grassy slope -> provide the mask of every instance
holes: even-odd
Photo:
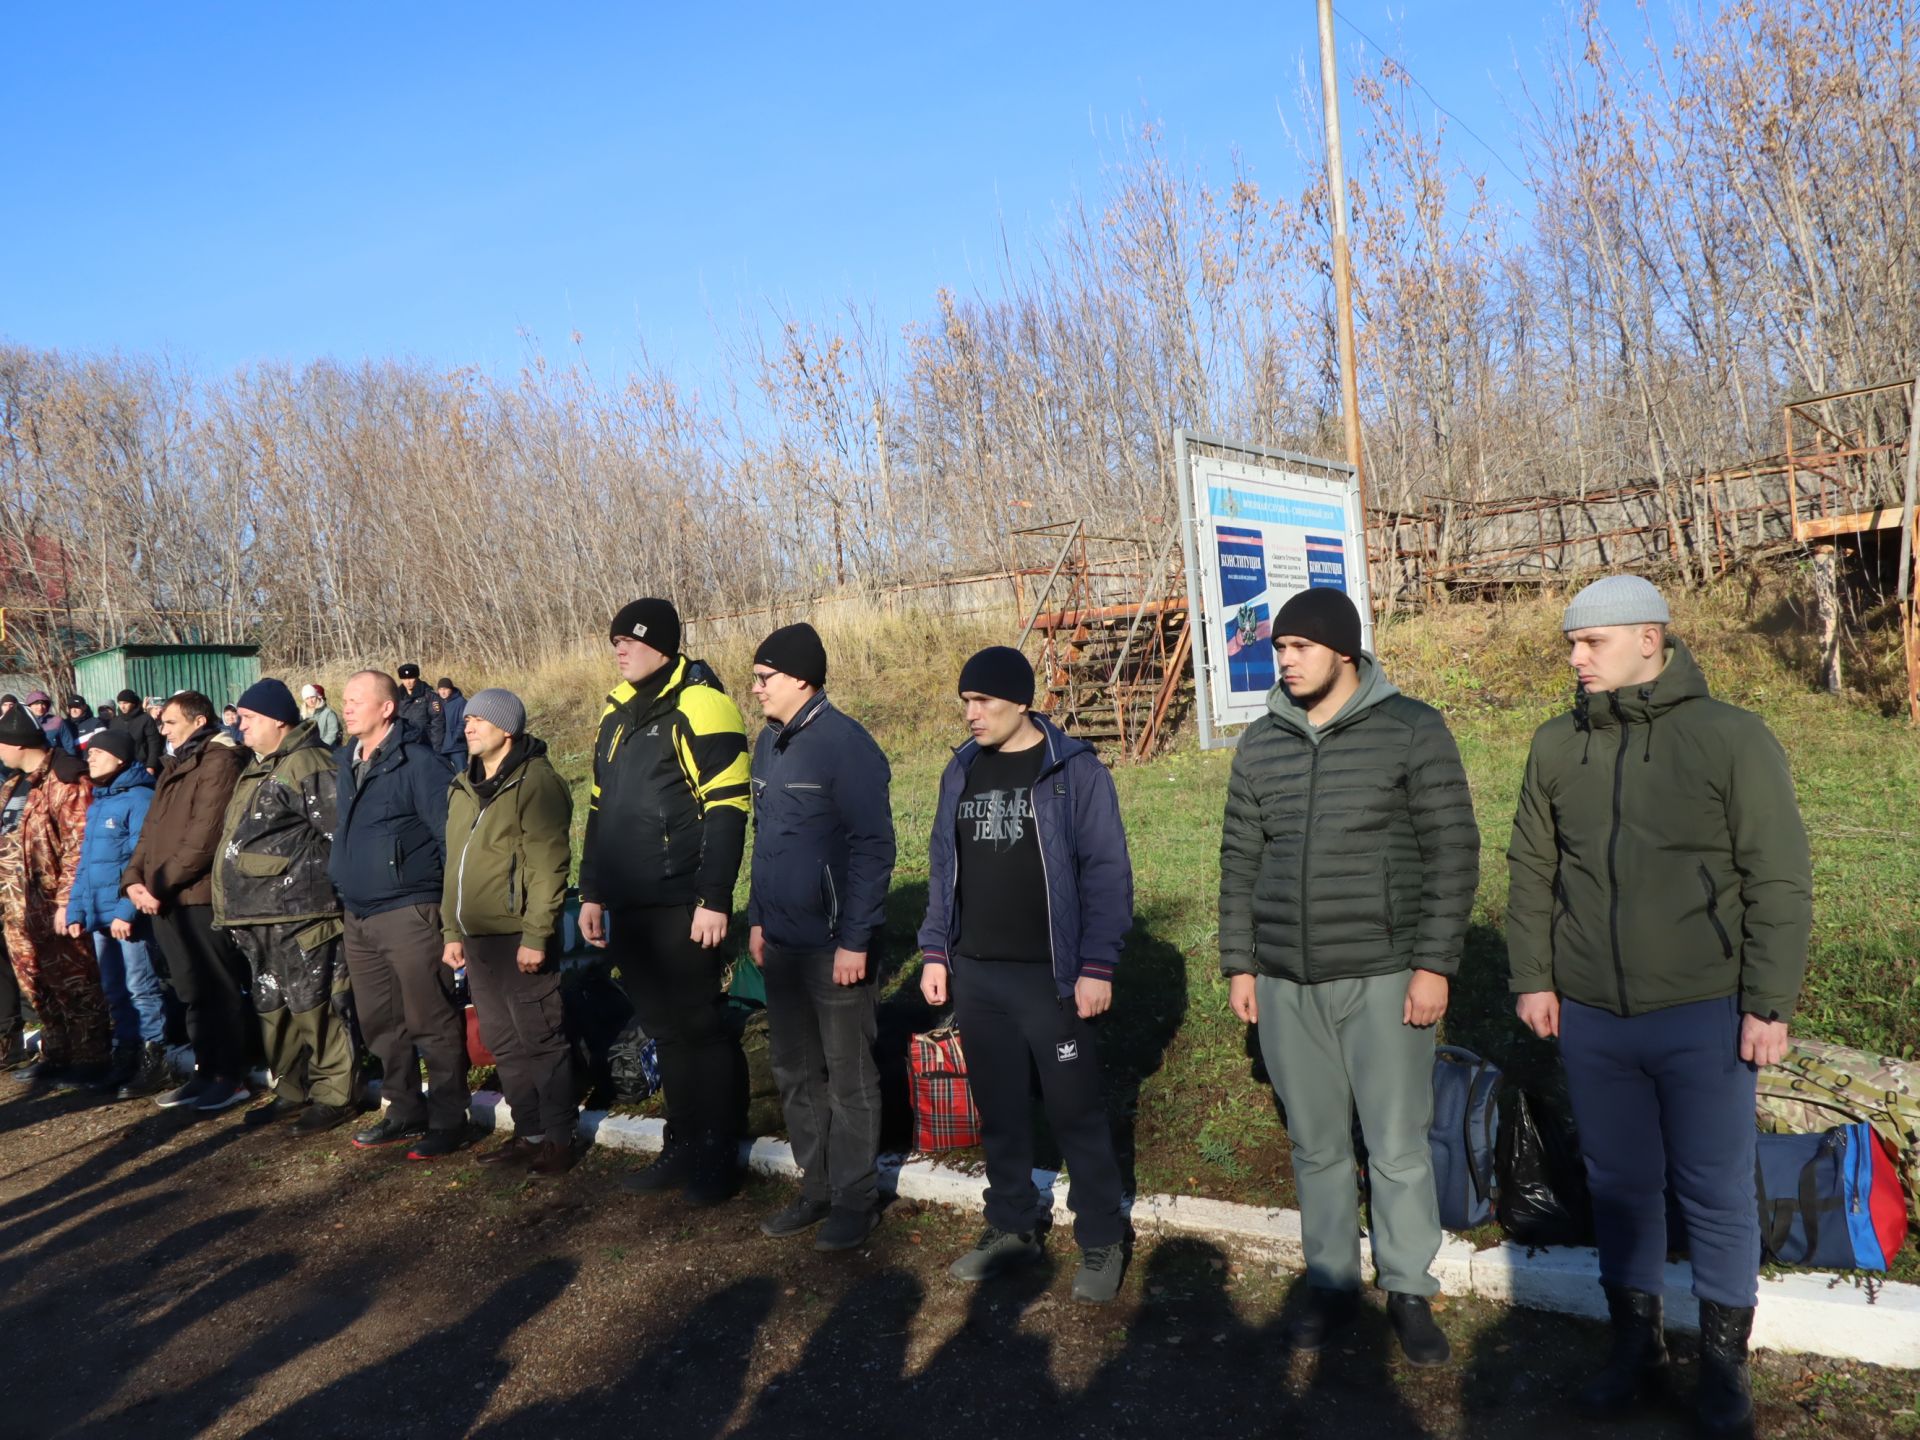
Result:
[[[1773,587],[1727,586],[1679,603],[1675,627],[1695,650],[1718,696],[1762,712],[1790,753],[1813,843],[1818,904],[1812,961],[1800,1024],[1808,1033],[1869,1049],[1909,1054],[1920,1048],[1913,959],[1920,950],[1920,860],[1912,818],[1920,804],[1920,751],[1906,728],[1859,703],[1815,694],[1806,683],[1787,598]],[[1282,1201],[1290,1192],[1282,1133],[1214,964],[1217,831],[1230,755],[1196,752],[1189,743],[1156,761],[1115,771],[1136,865],[1137,920],[1105,1049],[1117,1111],[1128,1118],[1141,1188]],[[1497,1059],[1522,1081],[1552,1085],[1552,1052],[1521,1034],[1506,1001],[1501,921],[1506,895],[1505,844],[1527,742],[1533,728],[1568,701],[1569,682],[1556,635],[1557,600],[1466,605],[1382,625],[1378,649],[1400,688],[1443,708],[1453,725],[1469,770],[1484,837],[1483,871],[1466,963],[1445,1032]],[[950,678],[973,646],[1007,639],[1004,626],[862,616],[828,633],[836,700],[869,723],[892,759],[900,858],[890,905],[894,961],[913,971],[911,938],[924,900],[927,834],[936,779],[959,729]],[[484,677],[519,687],[563,770],[583,786],[592,724],[611,669],[591,651],[527,674]],[[738,639],[704,648],[742,700],[750,652]]]

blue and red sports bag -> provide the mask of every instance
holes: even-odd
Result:
[[[1768,1259],[1781,1264],[1825,1269],[1883,1271],[1907,1237],[1907,1209],[1894,1156],[1868,1123],[1836,1126],[1820,1134],[1759,1134],[1756,1179],[1763,1248]]]

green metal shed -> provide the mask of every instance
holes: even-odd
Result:
[[[75,663],[76,691],[94,705],[111,702],[122,690],[131,689],[143,698],[168,696],[182,690],[195,690],[207,695],[218,707],[234,700],[260,676],[257,645],[199,645],[127,644],[80,657]]]

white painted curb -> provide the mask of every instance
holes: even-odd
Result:
[[[1920,1286],[1893,1282],[1867,1282],[1828,1273],[1804,1272],[1763,1279],[1752,1339],[1757,1347],[1920,1369]],[[1493,1302],[1592,1318],[1605,1318],[1596,1251],[1582,1248],[1529,1249],[1508,1242],[1483,1251],[1449,1235],[1432,1269],[1447,1294],[1469,1294]],[[1137,1232],[1200,1237],[1250,1246],[1295,1269],[1303,1265],[1299,1212],[1186,1196],[1137,1196],[1130,1211]],[[967,1210],[978,1209],[984,1178],[931,1161],[882,1156],[880,1184],[904,1198]],[[664,1145],[664,1121],[592,1111],[582,1115],[578,1132],[592,1143],[626,1151],[656,1153]],[[1666,1287],[1669,1326],[1678,1330],[1698,1330],[1698,1315],[1687,1264],[1668,1265]],[[787,1143],[761,1137],[753,1142],[745,1161],[758,1172],[788,1179],[800,1174]],[[502,1095],[480,1091],[473,1096],[473,1117],[481,1127],[512,1130],[512,1114]],[[1052,1195],[1057,1220],[1071,1221],[1063,1195]],[[1052,1172],[1035,1172],[1042,1191],[1054,1190]]]

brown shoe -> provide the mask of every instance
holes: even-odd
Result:
[[[529,1166],[529,1174],[548,1177],[564,1175],[577,1165],[578,1153],[570,1140],[546,1141],[539,1146],[539,1158]]]
[[[474,1157],[476,1165],[506,1167],[530,1164],[542,1155],[543,1147],[540,1143],[527,1140],[515,1135],[491,1150],[485,1151]]]

